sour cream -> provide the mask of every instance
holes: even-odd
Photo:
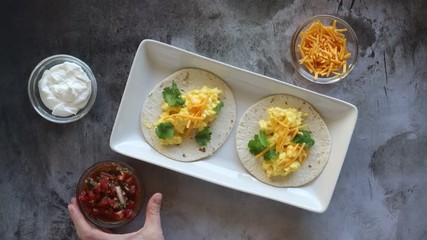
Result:
[[[79,65],[69,62],[65,62],[54,66],[50,69],[45,71],[42,77],[38,83],[39,90],[41,99],[44,105],[51,110],[53,115],[64,117],[76,114],[81,109],[85,107],[91,95],[92,88],[90,79],[84,71]]]

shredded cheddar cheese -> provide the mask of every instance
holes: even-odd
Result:
[[[277,176],[285,176],[292,172],[296,171],[300,167],[303,162],[309,155],[309,149],[307,148],[305,143],[299,144],[293,141],[293,140],[297,134],[302,134],[300,129],[305,126],[302,122],[303,119],[307,114],[293,108],[286,109],[278,107],[274,107],[267,110],[268,116],[266,120],[259,120],[260,129],[265,132],[269,146],[255,156],[255,158],[262,158],[266,153],[272,149],[276,152],[278,158],[265,161],[262,161],[262,166],[268,177]]]
[[[339,76],[346,74],[347,70],[347,60],[351,55],[347,48],[346,38],[342,32],[348,31],[345,29],[336,29],[336,19],[331,26],[325,26],[319,21],[314,22],[306,31],[301,34],[301,40],[298,46],[298,50],[301,56],[299,63],[304,65],[314,77],[317,80],[319,76],[328,77],[332,74]]]
[[[268,151],[275,146],[276,143],[271,143],[273,144],[269,144],[271,145],[269,146],[262,151],[262,152],[255,156],[255,158],[258,158],[262,156]]]
[[[208,98],[204,98],[200,104],[194,105],[193,106],[189,108],[189,111],[190,115],[186,116],[189,118],[186,125],[186,129],[183,134],[184,138],[188,137],[189,133],[193,130],[192,125],[195,125],[198,120],[203,120],[203,117],[200,117],[202,113],[207,107],[206,105],[208,101]]]
[[[217,88],[211,88],[204,86],[201,88],[192,90],[182,95],[182,97],[185,101],[184,105],[179,107],[173,106],[169,106],[166,102],[162,101],[162,113],[158,121],[158,124],[165,122],[172,124],[175,132],[175,135],[171,138],[161,140],[161,144],[165,145],[176,144],[180,144],[182,140],[190,137],[196,131],[201,131],[206,127],[216,118],[217,114],[214,109],[220,102],[221,90]]]

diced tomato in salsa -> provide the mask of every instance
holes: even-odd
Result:
[[[85,179],[83,188],[80,192],[78,198],[79,200],[86,209],[90,216],[102,221],[120,221],[132,218],[135,214],[136,201],[137,202],[141,201],[141,190],[138,184],[136,177],[126,168],[117,164],[112,163],[108,163],[95,170]]]

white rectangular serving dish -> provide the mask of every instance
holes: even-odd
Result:
[[[291,85],[277,80],[241,69],[162,43],[151,40],[144,40],[138,48],[128,79],[112,132],[110,140],[110,147],[118,153],[175,171],[233,189],[271,199],[311,211],[318,212],[324,212],[329,204],[342,167],[357,119],[358,111],[356,107],[346,102]],[[297,96],[312,104],[320,114],[327,125],[332,139],[332,148],[328,164],[318,178],[303,187],[293,188],[278,188],[262,183],[250,175],[245,169],[238,158],[235,148],[235,139],[236,127],[246,109],[259,100],[273,94],[287,94]],[[204,160],[187,163],[172,160],[160,154],[147,143],[140,129],[140,112],[146,97],[157,83],[176,71],[187,67],[200,68],[214,73],[226,81],[233,91],[237,106],[237,119],[235,127],[224,145],[212,156]]]

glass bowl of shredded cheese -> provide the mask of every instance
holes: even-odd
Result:
[[[291,46],[292,62],[296,70],[301,76],[310,81],[321,84],[328,84],[337,82],[345,78],[354,68],[358,58],[358,42],[356,34],[349,24],[343,20],[335,16],[329,15],[317,15],[306,20],[299,26],[292,37]]]

